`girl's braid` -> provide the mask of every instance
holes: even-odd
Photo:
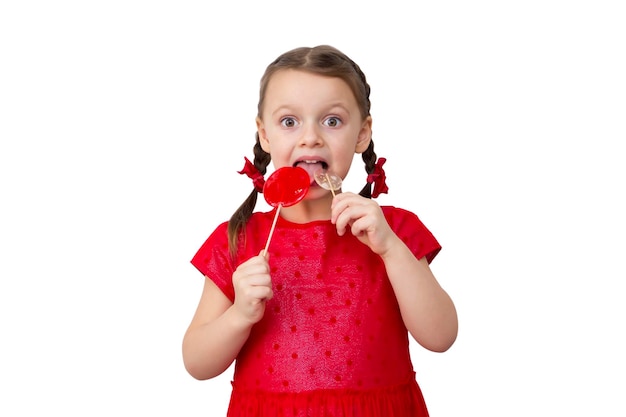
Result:
[[[237,253],[240,236],[245,236],[242,231],[252,214],[256,205],[259,191],[254,188],[247,198],[233,214],[228,222],[229,250],[232,257]],[[271,160],[270,154],[264,151],[261,146],[258,133],[257,132],[255,144],[253,148],[254,158],[253,163],[262,175],[265,175],[268,166]]]
[[[363,117],[370,115],[371,102],[370,101],[370,95],[371,89],[368,83],[365,75],[358,65],[354,62],[351,63],[355,71],[358,75],[362,85],[364,102],[366,112]],[[371,139],[368,147],[361,155],[365,165],[365,170],[368,175],[374,172],[377,156],[374,150],[374,143]],[[360,192],[360,195],[367,198],[371,198],[371,190],[372,184],[367,183]]]
[[[365,164],[365,169],[368,175],[374,172],[377,156],[374,150],[374,143],[372,139],[369,144],[367,149],[362,153],[362,159]],[[371,198],[371,190],[372,184],[368,182],[359,193],[362,197]]]

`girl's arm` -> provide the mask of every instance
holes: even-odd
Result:
[[[380,207],[375,201],[350,193],[342,193],[333,198],[331,221],[336,224],[339,236],[350,232],[382,258],[390,281],[398,301],[403,320],[408,330],[416,341],[425,348],[433,351],[442,352],[450,348],[456,339],[458,328],[458,321],[455,307],[450,297],[441,287],[434,276],[425,258],[418,260],[410,250],[393,231],[388,224]]]
[[[426,349],[437,352],[443,352],[450,348],[456,339],[458,331],[458,320],[455,306],[452,300],[439,284],[432,272],[425,257],[418,260],[403,242],[396,236],[388,250],[381,256],[385,264],[390,281],[396,296],[405,325],[415,340]]]
[[[265,309],[265,302],[272,297],[271,281],[267,259],[259,254],[239,266],[233,275],[233,283],[235,291],[235,303],[229,300],[210,278],[206,277],[203,291],[195,313],[183,339],[183,359],[186,370],[195,378],[201,380],[212,378],[224,372],[233,362],[249,336],[253,325],[263,317]]]
[[[233,362],[249,335],[251,329],[250,325],[241,320],[233,309],[233,305],[212,280],[206,277],[204,287],[200,301],[193,318],[183,338],[183,359],[186,370],[195,378],[201,380],[212,378],[224,372]]]

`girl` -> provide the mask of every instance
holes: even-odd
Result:
[[[206,278],[199,305],[183,339],[183,357],[186,370],[200,381],[220,375],[235,361],[234,375],[228,415],[269,417],[354,416],[428,416],[427,408],[415,378],[409,351],[408,333],[425,349],[444,353],[456,340],[458,323],[454,304],[432,274],[429,264],[442,247],[414,213],[398,208],[379,205],[370,198],[387,191],[382,164],[386,161],[374,153],[368,84],[360,67],[340,51],[325,45],[312,48],[298,48],[285,53],[268,66],[261,81],[254,163],[247,162],[243,172],[253,179],[255,188],[229,221],[218,226],[192,259],[192,263]],[[268,253],[263,250],[276,212],[253,212],[270,160],[276,168],[296,165],[309,171],[311,186],[301,203],[281,209]],[[322,167],[345,179],[355,153],[361,153],[368,175],[367,184],[359,195],[348,192],[332,193],[314,183],[313,173]]]

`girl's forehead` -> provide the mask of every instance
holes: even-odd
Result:
[[[342,79],[338,77],[323,75],[302,70],[288,69],[284,69],[278,71],[272,75],[268,82],[267,88],[265,92],[265,101],[267,105],[270,102],[299,102],[324,99],[336,101],[350,101],[356,104],[356,100],[350,86]]]
[[[304,83],[311,84],[342,84],[348,87],[348,85],[342,78],[335,76],[321,74],[301,69],[281,69],[277,71],[270,77],[268,87],[269,87],[273,84],[285,83],[300,84]]]

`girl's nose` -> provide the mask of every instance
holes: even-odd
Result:
[[[318,128],[314,124],[310,124],[303,129],[301,138],[300,143],[302,146],[315,147],[319,146],[324,142]]]

